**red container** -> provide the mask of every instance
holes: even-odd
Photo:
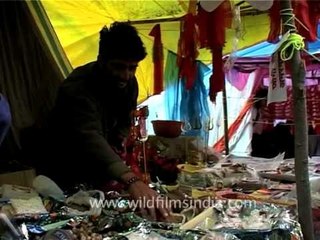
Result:
[[[170,120],[153,120],[155,121],[151,121],[153,125],[153,130],[154,128],[155,135],[168,138],[175,138],[181,135],[182,132],[183,122]]]

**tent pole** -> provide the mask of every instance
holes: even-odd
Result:
[[[292,57],[289,61],[289,65],[291,70],[293,91],[293,95],[295,131],[295,167],[296,183],[298,206],[299,221],[301,225],[302,231],[305,239],[310,240],[314,240],[314,234],[312,217],[310,188],[308,166],[308,145],[306,103],[306,94],[304,82],[306,73],[304,63],[301,59],[299,51],[293,49],[294,53]],[[286,31],[296,32],[294,19],[293,17],[291,1],[289,0],[282,0],[280,3],[282,15],[281,13],[284,34]]]
[[[226,89],[225,82],[224,80],[223,87],[223,93],[222,91],[223,96],[222,98],[223,102],[223,106],[224,124],[224,134],[225,150],[225,154],[226,156],[229,155],[229,147],[228,124],[228,118],[227,101],[227,94]]]

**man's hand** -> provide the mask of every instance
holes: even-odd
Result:
[[[131,196],[136,203],[140,210],[143,217],[150,218],[155,221],[157,220],[157,216],[156,212],[158,211],[165,220],[169,219],[170,213],[170,207],[168,201],[153,190],[146,184],[140,180],[130,183],[128,190]],[[126,182],[131,178],[135,176],[133,173],[127,173],[121,178]]]

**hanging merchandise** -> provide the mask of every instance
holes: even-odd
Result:
[[[273,4],[273,0],[266,0],[262,1],[252,0],[247,0],[247,1],[252,7],[261,11],[265,11],[270,9],[271,8]]]
[[[309,16],[309,6],[307,0],[300,0],[298,1],[292,1],[292,5],[294,10],[295,20],[295,24],[297,28],[299,34],[303,36],[307,41],[311,41],[312,42],[316,40],[317,38],[317,32],[315,28],[315,32],[313,29],[319,24],[317,24],[313,27],[312,27]]]
[[[205,74],[209,72],[210,68],[206,65],[200,61],[196,61],[197,67],[197,73],[195,77],[194,87],[187,91],[183,85],[180,87],[183,88],[181,93],[180,114],[181,118],[186,122],[185,130],[188,131],[184,135],[195,136],[205,137],[204,126],[204,122],[210,118],[210,112],[208,104],[207,97],[208,97],[206,88],[204,82],[204,78]]]
[[[163,47],[161,39],[161,33],[160,24],[156,24],[148,35],[154,37],[153,52],[154,75],[154,89],[153,93],[156,94],[160,94],[163,90],[163,64],[164,60],[163,53]]]
[[[198,55],[197,46],[198,41],[198,37],[195,24],[195,17],[190,13],[185,15],[181,23],[180,39],[178,45],[178,52],[177,63],[179,70],[179,78],[184,78],[186,81],[186,89],[191,89],[194,84],[194,80],[196,76],[196,72],[197,68],[196,63],[196,59]]]
[[[296,1],[292,1],[292,6],[294,14],[290,17],[295,18],[295,20],[298,32],[308,41],[315,41],[317,38],[317,31],[316,26],[313,26],[314,23],[310,21],[309,15],[310,9],[307,0],[298,0],[300,1],[294,0]],[[267,41],[273,43],[278,41],[281,31],[280,0],[274,0],[273,4],[269,11],[270,23],[270,28],[269,35]],[[288,11],[286,8],[282,11]]]
[[[223,47],[226,41],[225,34],[225,29],[231,27],[232,21],[232,14],[231,5],[229,0],[224,0],[222,4],[216,9],[212,12],[208,12],[204,10],[201,6],[198,6],[197,23],[199,30],[199,34],[200,48],[206,48],[211,49],[217,46]]]
[[[201,7],[206,11],[209,12],[211,12],[218,8],[220,4],[223,4],[221,3],[225,0],[200,0],[199,2]]]
[[[318,23],[320,19],[320,1],[311,0],[307,0],[309,7],[309,16],[311,27],[310,31],[316,33],[317,33]]]
[[[231,68],[226,75],[226,80],[230,82],[230,84],[234,87],[239,91],[242,91],[246,86],[248,79],[248,75],[249,77],[250,73],[247,73],[239,71],[235,68]]]
[[[269,11],[270,25],[270,29],[267,41],[271,43],[275,43],[279,41],[279,37],[281,29],[281,25],[280,6],[280,2],[277,0],[275,0],[272,6]]]
[[[238,116],[229,127],[228,132],[228,140],[229,138],[232,143],[234,136],[240,127],[242,121],[246,116],[247,115],[249,110],[252,108],[254,101],[252,101],[253,98],[260,86],[261,86],[263,77],[267,74],[267,69],[259,67],[255,71],[253,82],[254,84],[252,87],[250,96],[241,110]],[[222,152],[225,148],[225,141],[224,137],[221,137],[214,145],[213,147],[216,152]],[[231,150],[233,146],[230,145]]]
[[[210,93],[209,93],[211,101],[215,101],[216,94],[223,89],[224,81],[224,77],[223,62],[222,58],[223,54],[222,52],[225,41],[225,30],[227,27],[231,28],[232,16],[231,5],[229,0],[224,0],[213,12],[207,12],[200,4],[198,7],[197,23],[199,27],[200,48],[207,48],[211,50],[212,54],[213,75],[210,78]]]

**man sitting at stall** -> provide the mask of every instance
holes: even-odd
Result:
[[[128,135],[132,120],[132,112],[137,108],[138,84],[135,75],[139,62],[145,58],[146,54],[145,48],[135,28],[127,23],[115,22],[110,28],[104,27],[100,32],[99,54],[97,60],[75,69],[62,84],[58,92],[57,99],[48,124],[47,153],[42,165],[42,173],[49,176],[61,186],[71,185],[77,183],[89,183],[97,187],[102,185],[109,180],[118,180],[126,186],[132,198],[136,200],[144,199],[153,203],[154,208],[141,207],[142,214],[151,216],[155,220],[157,210],[166,218],[169,214],[168,209],[162,207],[156,208],[158,194],[147,185],[127,167],[117,153],[123,147],[123,143]]]

